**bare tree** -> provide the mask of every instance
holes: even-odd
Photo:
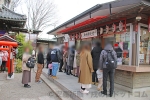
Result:
[[[14,11],[16,7],[17,8],[19,6],[22,0],[11,0],[10,9]]]
[[[39,30],[43,30],[48,27],[51,26],[55,26],[55,25],[57,22],[55,6],[53,2],[51,1],[53,0],[26,0],[26,4],[25,2],[27,9],[27,16],[28,20],[26,26],[29,29]]]

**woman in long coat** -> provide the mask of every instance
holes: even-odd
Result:
[[[29,57],[31,57],[30,53],[29,55],[29,51],[30,51],[28,47],[26,47],[22,58],[22,68],[23,72],[22,81],[22,85],[23,83],[25,88],[30,88],[31,86],[27,83],[31,82],[31,69],[26,66],[26,62],[28,61]]]
[[[85,89],[90,88],[91,88],[92,80],[93,65],[92,60],[91,54],[89,50],[88,51],[89,47],[88,45],[84,45],[84,47],[83,45],[80,53],[80,64],[79,79],[79,83],[81,83],[81,92],[84,93],[88,93],[90,92]]]

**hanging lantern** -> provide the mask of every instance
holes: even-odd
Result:
[[[123,26],[124,26],[122,22],[120,20],[119,27],[119,31],[122,31],[123,30]]]
[[[100,35],[103,34],[103,30],[104,32],[103,28],[100,28]]]
[[[116,26],[113,22],[112,28],[112,32],[115,32],[116,30]]]
[[[106,25],[106,33],[110,32],[109,31],[109,26]]]

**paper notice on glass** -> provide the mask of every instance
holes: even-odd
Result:
[[[121,41],[124,42],[125,42],[125,34],[121,34]]]
[[[128,31],[125,35],[125,41],[130,41],[130,33]]]
[[[144,54],[139,54],[139,59],[144,59]]]
[[[121,41],[120,38],[120,34],[116,34],[116,42],[120,42]]]

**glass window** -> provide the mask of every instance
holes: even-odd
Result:
[[[140,48],[139,61],[140,59],[139,64],[142,65],[150,65],[150,32],[147,31],[149,30],[145,28],[141,28],[140,41]]]
[[[129,54],[130,40],[130,32],[125,32],[121,34],[115,34],[114,37],[105,38],[105,46],[107,42],[108,43],[111,43],[113,45],[115,52],[116,50],[117,55],[117,59],[118,65],[129,65]]]
[[[118,59],[117,63],[118,61],[118,65],[129,65],[129,55],[130,41],[130,30],[131,29],[127,28],[127,32],[125,32],[121,34],[117,34],[115,35],[115,39],[114,48],[117,54],[117,59],[118,57],[117,61]]]

